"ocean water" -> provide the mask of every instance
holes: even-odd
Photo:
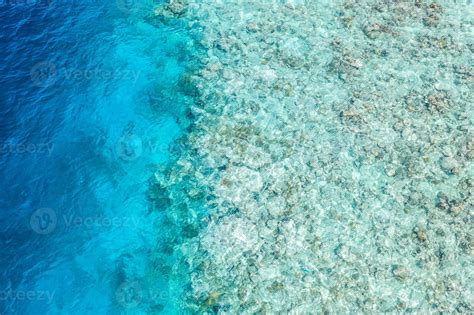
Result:
[[[173,306],[169,305],[167,270],[154,270],[150,263],[150,254],[167,232],[159,224],[166,203],[151,202],[148,195],[149,183],[157,169],[173,160],[176,150],[171,149],[187,127],[186,111],[192,100],[181,92],[178,85],[181,75],[197,66],[191,55],[194,50],[193,43],[182,23],[176,20],[161,21],[151,17],[154,3],[150,1],[4,1],[0,2],[0,70],[0,179],[0,238],[1,242],[0,271],[0,314],[99,314],[173,312]],[[149,287],[144,281],[151,272],[155,276]]]
[[[16,1],[2,2],[0,147],[1,151],[1,246],[0,313],[38,314],[293,314],[472,313],[474,309],[474,239],[472,235],[474,169],[473,52],[474,7],[471,1],[278,0],[258,1],[173,0],[161,3],[149,1]]]

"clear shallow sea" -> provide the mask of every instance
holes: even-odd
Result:
[[[189,52],[193,50],[184,28],[176,22],[162,23],[151,17],[152,3],[112,1],[59,1],[0,1],[0,70],[0,176],[1,180],[0,199],[0,314],[107,314],[162,311],[173,313],[172,306],[165,306],[168,299],[166,271],[154,271],[153,293],[142,280],[150,273],[150,252],[160,241],[160,227],[153,224],[160,221],[160,211],[151,207],[147,195],[148,183],[158,165],[163,165],[174,159],[169,149],[187,127],[185,114],[189,101],[177,89],[178,78],[187,68],[195,66]],[[153,305],[147,302],[152,297]]]
[[[197,236],[184,243],[181,249],[192,270],[192,294],[188,308],[197,313],[260,314],[298,314],[473,313],[473,301],[472,174],[473,147],[472,122],[472,4],[464,1],[341,1],[193,1],[186,14],[205,26],[202,44],[207,48],[207,64],[201,72],[201,100],[194,126],[188,137],[190,148],[183,154],[167,182],[174,209],[198,223],[209,222]],[[183,207],[204,194],[209,215],[203,220],[195,219],[195,207]],[[182,193],[187,182],[190,189]]]

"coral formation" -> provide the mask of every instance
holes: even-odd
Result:
[[[207,53],[201,73],[182,78],[187,91],[199,99],[192,109],[194,123],[184,143],[185,148],[179,161],[158,182],[170,201],[169,218],[178,227],[191,225],[196,228],[175,247],[175,253],[191,274],[191,292],[185,299],[189,311],[237,314],[280,313],[311,314],[315,313],[452,312],[474,312],[473,199],[473,50],[472,40],[473,8],[468,2],[394,1],[351,0],[341,1],[209,1],[175,0],[155,11],[160,15],[171,16],[185,15]]]

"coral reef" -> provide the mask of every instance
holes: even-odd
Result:
[[[185,234],[173,250],[191,274],[191,293],[185,298],[188,311],[229,314],[282,313],[307,314],[319,313],[448,312],[474,312],[473,161],[474,154],[473,59],[472,31],[474,18],[472,4],[452,1],[305,1],[188,1],[172,1],[155,12],[161,16],[185,16],[207,54],[201,72],[182,79],[187,91],[200,99],[192,109],[194,123],[183,143],[185,147],[178,163],[158,179],[160,190],[166,189],[170,204],[168,216],[177,227],[194,226],[193,233]],[[161,193],[152,197],[160,200],[164,198]]]

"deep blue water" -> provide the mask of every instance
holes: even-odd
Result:
[[[177,20],[164,24],[150,17],[152,4],[147,3],[137,6],[137,1],[42,1],[0,1],[0,151],[0,219],[0,314],[113,314],[125,312],[135,313],[157,311],[173,313],[172,306],[167,306],[167,294],[153,296],[155,305],[145,303],[133,310],[137,303],[133,290],[147,290],[133,286],[148,276],[150,253],[161,237],[156,225],[162,212],[152,209],[146,196],[149,180],[158,167],[174,159],[169,149],[186,129],[185,111],[190,100],[179,92],[177,83],[181,74],[194,64],[188,50],[191,40]],[[158,276],[155,283],[166,293],[167,278]],[[147,297],[141,293],[140,300]]]

